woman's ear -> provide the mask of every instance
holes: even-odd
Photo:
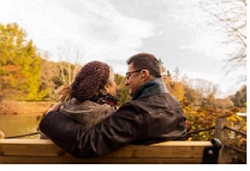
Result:
[[[108,83],[104,85],[104,89],[109,93],[109,89],[110,87]]]

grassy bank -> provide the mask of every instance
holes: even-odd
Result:
[[[41,114],[42,114],[48,110],[53,103],[54,102],[32,102],[14,101],[8,101],[4,100],[6,101],[1,102],[0,107],[0,114],[4,114],[4,115],[8,114],[13,115],[31,115],[36,114],[34,115]]]

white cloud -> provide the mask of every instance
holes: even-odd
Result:
[[[0,16],[6,16],[4,17],[0,17],[0,21],[4,24],[12,22],[17,22],[19,26],[26,30],[30,39],[33,39],[37,47],[55,54],[57,48],[66,42],[79,45],[84,52],[84,62],[96,59],[108,61],[112,63],[112,61],[116,62],[120,59],[119,63],[125,64],[125,59],[136,51],[142,44],[144,38],[147,38],[153,35],[154,26],[149,22],[127,17],[122,15],[110,4],[106,1],[76,1],[38,0],[34,1],[30,0],[10,0],[5,4],[0,4]]]
[[[108,0],[73,0],[9,0],[7,1],[0,1],[0,23],[5,24],[15,22],[28,33],[28,38],[33,40],[36,46],[41,49],[51,52],[56,56],[59,54],[58,47],[70,45],[79,48],[83,55],[82,63],[94,60],[101,60],[107,62],[112,65],[116,73],[125,74],[127,67],[125,60],[130,56],[142,50],[151,51],[158,57],[162,58],[169,68],[173,68],[177,67],[182,71],[187,73],[187,75],[203,78],[221,85],[221,78],[225,75],[221,71],[222,64],[230,51],[236,47],[221,46],[220,41],[224,39],[222,35],[209,28],[206,23],[210,16],[199,8],[194,7],[203,0],[192,0],[188,1],[184,0],[170,1],[162,0],[157,2],[148,0],[146,3],[139,0],[133,3],[118,1],[113,2]],[[125,3],[126,8],[122,8]],[[233,82],[228,80],[228,84]]]
[[[203,33],[205,34],[195,35],[193,38],[193,44],[183,45],[178,48],[182,49],[186,49],[199,52],[205,55],[213,60],[216,60],[221,61],[227,58],[229,54],[234,52],[235,50],[235,46],[232,44],[222,44],[223,36],[224,35],[216,34],[218,35],[207,33]]]

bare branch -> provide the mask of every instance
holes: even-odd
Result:
[[[246,50],[247,48],[247,35],[246,31],[247,23],[246,18],[247,12],[246,14],[247,6],[247,0],[226,0],[218,1],[214,0],[216,1],[202,2],[201,6],[205,12],[206,12],[212,16],[218,21],[219,21],[220,26],[222,26],[222,30],[229,36],[221,43],[232,44],[237,46],[237,47],[233,53],[229,54],[230,55],[228,61],[228,63],[223,68],[228,70],[227,71],[226,75],[230,73],[234,73],[234,71],[244,69],[246,68],[247,60]],[[216,26],[216,23],[210,23],[211,26]],[[246,73],[244,73],[242,77],[246,78]]]

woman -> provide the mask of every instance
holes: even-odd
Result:
[[[58,96],[59,102],[52,106],[46,113],[52,110],[54,111],[57,110],[70,118],[75,120],[79,122],[84,125],[85,131],[100,121],[105,118],[116,110],[116,100],[114,97],[116,94],[116,84],[114,81],[114,73],[111,67],[105,63],[98,61],[92,61],[83,66],[81,70],[77,74],[71,86],[64,86],[57,92]],[[42,132],[41,134],[41,139],[47,138]]]

